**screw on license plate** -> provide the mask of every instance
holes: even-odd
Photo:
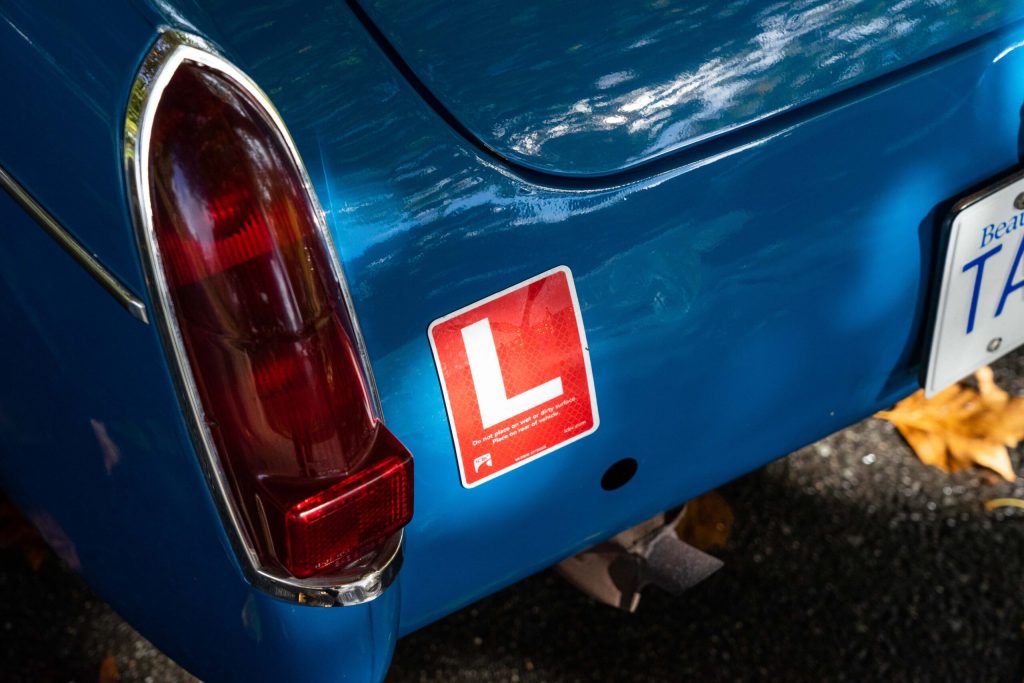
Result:
[[[1002,341],[1001,337],[994,338],[988,343],[987,348],[988,352],[995,352],[1000,348]]]
[[[1022,194],[1018,194],[1013,203],[1014,207],[1019,210],[1024,210],[1024,193],[1020,193]]]

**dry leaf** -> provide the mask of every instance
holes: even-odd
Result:
[[[120,680],[120,675],[114,655],[107,655],[102,661],[99,669],[98,680],[99,683],[116,683]]]
[[[999,508],[1008,507],[1020,508],[1024,509],[1024,500],[1013,498],[996,498],[984,502],[984,506],[987,510],[991,510]]]
[[[676,528],[679,539],[703,551],[713,547],[724,547],[730,534],[734,518],[733,511],[722,495],[717,490],[712,490],[688,502],[685,511]]]
[[[992,370],[987,366],[976,371],[977,389],[963,385],[951,386],[930,399],[925,398],[922,390],[898,403],[892,410],[877,412],[876,417],[887,420],[894,424],[921,461],[948,472],[954,472],[973,466],[985,467],[995,472],[1008,481],[1014,481],[1016,477],[1007,449],[1016,447],[1024,436],[1024,398],[1010,396],[994,382]]]

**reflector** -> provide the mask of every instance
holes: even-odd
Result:
[[[286,564],[296,576],[310,576],[333,563],[356,559],[399,528],[411,515],[411,459],[389,456],[373,465],[342,481],[327,490],[303,500],[288,511],[285,517],[287,558]]]

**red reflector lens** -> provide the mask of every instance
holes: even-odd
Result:
[[[295,576],[302,578],[312,575],[326,567],[342,565],[358,558],[385,540],[404,525],[411,516],[412,493],[411,482],[411,459],[388,455],[384,460],[293,506],[286,514],[285,523],[287,565]]]
[[[149,196],[159,262],[204,419],[245,532],[263,568],[303,578],[340,571],[370,555],[411,519],[412,511],[412,459],[375,416],[343,295],[301,171],[273,118],[251,93],[217,69],[184,60],[165,84],[153,121],[148,152]]]

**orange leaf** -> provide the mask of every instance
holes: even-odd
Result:
[[[988,510],[993,510],[998,508],[1009,507],[1024,509],[1024,500],[1013,498],[996,498],[984,502],[984,507]]]
[[[107,655],[102,661],[99,669],[98,680],[99,683],[116,683],[120,680],[120,675],[114,655]]]
[[[898,430],[923,463],[943,469],[948,469],[946,444],[942,437],[926,430],[911,426],[897,425]]]
[[[892,410],[878,412],[876,417],[892,422],[922,462],[948,472],[979,466],[993,471],[1008,481],[1016,479],[1008,449],[1017,446],[1024,437],[1024,398],[1012,397],[995,383],[991,369],[983,366],[975,375],[978,389],[955,384],[927,400],[921,390],[897,404]]]
[[[713,547],[724,547],[729,537],[734,518],[732,508],[718,491],[712,490],[688,502],[683,515],[677,524],[676,531],[679,539],[703,551]]]

